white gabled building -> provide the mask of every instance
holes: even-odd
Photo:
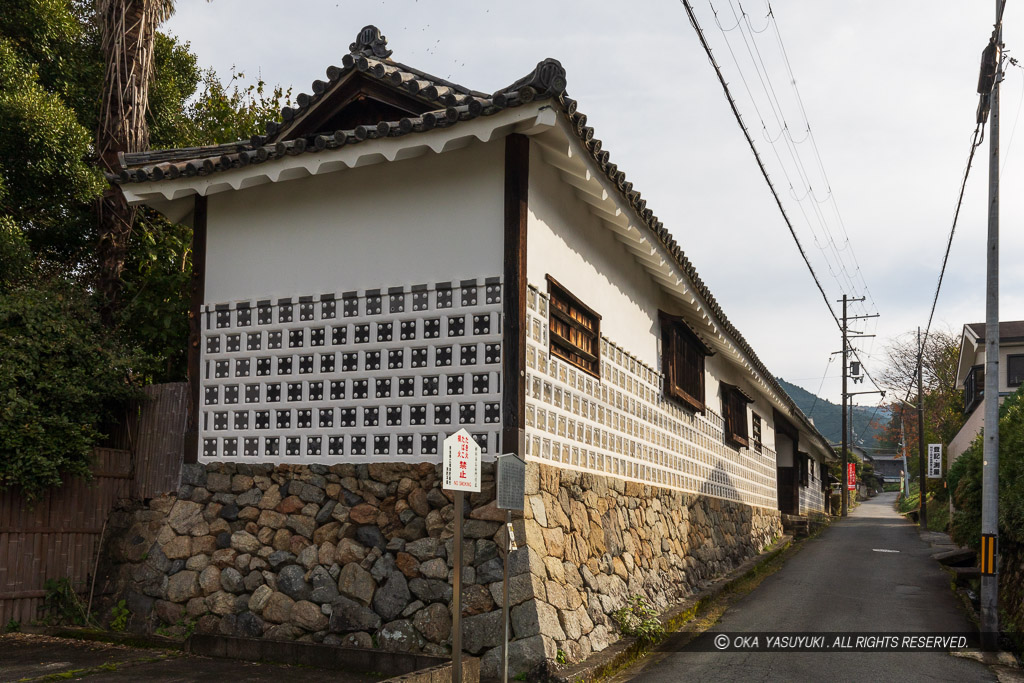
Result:
[[[254,140],[212,147],[125,155],[121,186],[132,202],[150,205],[174,220],[190,220],[195,229],[195,316],[191,368],[195,406],[194,454],[199,462],[349,463],[436,462],[442,438],[463,426],[480,442],[487,458],[514,451],[532,462],[711,498],[759,510],[804,514],[825,509],[826,461],[835,455],[723,312],[679,246],[615,163],[566,91],[566,74],[557,60],[544,60],[522,80],[491,94],[468,89],[393,61],[379,30],[367,26],[338,66]]]

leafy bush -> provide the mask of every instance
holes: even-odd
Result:
[[[44,622],[54,624],[86,625],[90,620],[85,606],[75,591],[69,579],[63,577],[56,579],[46,579],[44,583],[44,594],[42,609],[45,614]]]
[[[1000,408],[999,433],[999,530],[1002,542],[1024,544],[1024,389],[1019,389],[1015,394],[1007,398]],[[952,536],[958,543],[978,549],[980,545],[982,498],[982,470],[983,440],[980,434],[968,449],[951,465],[947,478],[955,509],[951,524]]]
[[[130,612],[126,605],[126,601],[122,599],[118,601],[116,605],[112,609],[110,626],[111,630],[118,632],[123,632],[126,628]]]
[[[89,476],[90,454],[101,436],[95,426],[111,416],[118,405],[136,394],[128,379],[133,357],[116,341],[108,337],[87,297],[60,280],[0,291],[0,490],[15,487],[30,501],[37,498],[50,487],[59,486],[63,475]]]
[[[665,630],[658,617],[657,613],[641,594],[631,596],[626,606],[614,612],[612,616],[622,633],[629,636],[634,636],[647,643],[654,643],[665,635]]]

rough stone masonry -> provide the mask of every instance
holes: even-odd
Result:
[[[395,463],[322,466],[219,464],[185,466],[179,491],[113,513],[104,557],[105,575],[117,595],[127,600],[135,630],[195,631],[450,655],[454,505],[440,486],[440,465]],[[612,616],[633,595],[641,595],[661,610],[758,552],[782,532],[778,512],[587,473],[528,462],[525,511],[515,522],[519,548],[510,558],[511,671],[518,674],[551,664],[563,653],[568,661],[580,661],[621,637]],[[482,676],[497,676],[500,666],[503,526],[505,512],[496,508],[493,463],[483,469],[483,491],[469,496],[463,553],[464,647],[482,658]]]

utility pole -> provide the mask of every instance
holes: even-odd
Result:
[[[922,344],[921,331],[919,326],[918,331],[918,359],[917,370],[918,392],[917,415],[918,419],[919,459],[919,524],[921,529],[927,529],[927,516],[926,497],[927,489],[926,466],[926,455],[924,441],[923,383],[923,357],[924,349]]]
[[[842,479],[841,502],[841,516],[845,518],[848,514],[849,495],[848,488],[848,456],[847,405],[848,344],[847,335],[847,308],[848,296],[844,294],[842,300],[842,417],[842,440],[841,444],[842,452]]]
[[[982,491],[982,567],[980,609],[981,615],[981,635],[984,647],[996,647],[999,629],[998,614],[998,479],[999,449],[998,415],[999,403],[999,272],[999,83],[1001,79],[1002,17],[1005,0],[996,0],[996,21],[991,40],[983,53],[979,87],[984,109],[986,96],[991,117],[989,133],[990,152],[986,295],[986,352],[985,361],[983,466]]]
[[[856,334],[852,337],[849,335],[848,322],[850,320],[878,317],[878,314],[858,316],[847,316],[847,303],[864,301],[865,297],[851,298],[844,294],[842,300],[842,352],[842,444],[842,471],[841,516],[847,516],[849,504],[849,487],[848,466],[849,460],[848,449],[849,445],[848,436],[849,431],[848,427],[847,408],[849,396],[847,381],[849,371],[848,362],[848,355],[849,349],[848,342],[850,338],[871,337],[875,335],[866,335]],[[878,393],[876,392],[863,392],[867,393]]]

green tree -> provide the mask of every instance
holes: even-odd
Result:
[[[17,487],[31,500],[50,487],[59,485],[62,475],[88,475],[91,449],[100,436],[97,425],[116,415],[117,407],[135,394],[128,379],[132,358],[101,326],[91,300],[78,288],[58,280],[17,287],[0,294],[0,474],[0,488]]]
[[[926,443],[949,443],[963,426],[962,394],[956,385],[957,364],[959,353],[959,338],[948,330],[932,330],[925,346],[922,366],[924,406],[924,434]],[[880,381],[893,395],[908,399],[913,405],[917,403],[917,372],[918,350],[916,333],[910,332],[890,341],[886,350],[888,362],[880,374]],[[893,419],[881,430],[880,445],[896,448],[905,438],[908,454],[908,465],[912,473],[917,472],[918,434],[918,415],[916,409],[894,399],[888,407]]]
[[[108,185],[94,163],[92,136],[99,118],[104,67],[95,4],[84,0],[27,0],[0,11],[0,398],[0,489],[14,487],[34,498],[66,476],[87,474],[90,450],[103,438],[99,426],[115,419],[139,382],[183,379],[186,344],[191,231],[147,210],[138,212],[119,284],[123,305],[112,330],[101,325],[95,285],[98,261],[95,202]],[[212,72],[202,72],[187,45],[157,33],[148,117],[154,143],[164,146],[210,144],[256,133],[256,121],[273,117],[280,91],[265,93],[260,83],[249,87],[233,80],[224,87]]]

